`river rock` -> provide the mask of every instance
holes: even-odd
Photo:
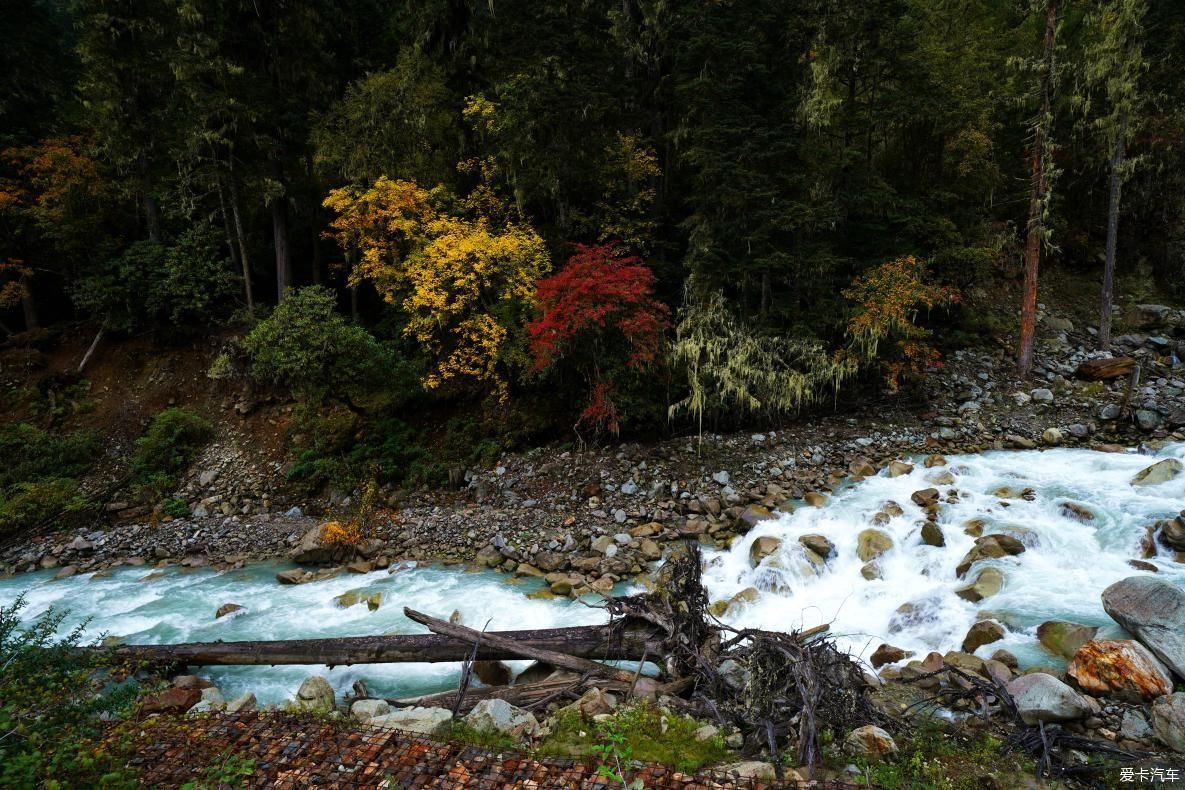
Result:
[[[738,518],[739,522],[749,528],[751,528],[762,521],[772,519],[773,515],[769,509],[761,505],[754,504],[747,507],[743,510]]]
[[[1154,702],[1151,708],[1151,718],[1152,728],[1159,740],[1167,747],[1178,753],[1185,753],[1185,691],[1164,696]]]
[[[850,732],[845,740],[845,750],[853,756],[863,758],[870,762],[880,762],[896,754],[898,750],[896,743],[888,732],[874,725],[865,725]]]
[[[827,501],[826,495],[815,491],[807,491],[803,497],[804,501],[808,506],[817,507],[823,507]]]
[[[219,619],[234,612],[245,611],[245,607],[236,603],[226,603],[219,607],[216,612],[216,619]]]
[[[1147,701],[1172,692],[1173,686],[1170,674],[1161,662],[1144,646],[1133,640],[1092,640],[1085,643],[1074,655],[1066,671],[1082,690],[1096,696],[1109,696],[1132,702]]]
[[[1003,588],[1004,578],[1003,574],[998,568],[991,567],[981,570],[973,583],[957,590],[956,594],[965,600],[976,603],[999,592]]]
[[[371,721],[375,717],[387,715],[391,710],[390,706],[385,700],[379,699],[364,699],[354,702],[351,706],[350,711],[352,716],[361,723],[365,724]]]
[[[1026,724],[1034,725],[1038,722],[1065,721],[1083,718],[1093,713],[1093,708],[1086,698],[1067,685],[1051,675],[1037,672],[1018,677],[1008,684],[1007,689],[1014,699],[1021,717]]]
[[[716,771],[726,776],[738,778],[745,781],[744,786],[748,786],[755,782],[760,783],[772,783],[776,781],[777,777],[775,766],[771,763],[759,761],[743,761],[720,766]],[[783,777],[786,782],[800,782],[805,780],[800,773],[793,769],[783,766]]]
[[[498,548],[492,545],[487,545],[479,550],[475,558],[475,562],[479,565],[487,567],[495,567],[499,565],[503,562],[504,558]]]
[[[538,721],[532,713],[514,706],[502,699],[487,699],[479,702],[464,718],[465,723],[479,732],[497,732],[517,739],[534,733],[539,727]]]
[[[1185,468],[1180,460],[1168,458],[1151,465],[1137,474],[1131,481],[1131,486],[1148,486],[1161,484],[1177,477]]]
[[[339,608],[348,608],[352,606],[364,603],[370,611],[375,611],[379,609],[381,605],[383,595],[381,592],[349,591],[334,597],[333,602]]]
[[[964,557],[956,568],[956,574],[961,578],[968,572],[973,564],[982,560],[1001,558],[1007,556],[1015,556],[1025,551],[1025,546],[1021,541],[1014,537],[1002,534],[992,534],[976,539],[975,545]]]
[[[1087,642],[1094,638],[1098,631],[1097,627],[1082,625],[1060,620],[1051,620],[1043,623],[1038,627],[1037,632],[1038,639],[1041,645],[1052,654],[1070,660],[1078,650]]]
[[[322,676],[309,676],[302,683],[296,695],[296,707],[306,710],[332,712],[335,706],[335,694],[328,680]]]
[[[921,537],[923,544],[934,547],[941,547],[945,546],[945,536],[937,522],[927,520],[923,525],[921,531]]]
[[[1160,542],[1167,547],[1176,551],[1185,551],[1185,510],[1181,514],[1171,519],[1166,519],[1158,522],[1156,529]]]
[[[861,561],[868,562],[878,558],[893,547],[892,538],[884,532],[874,529],[865,529],[859,533],[858,538],[857,554]]]
[[[1063,516],[1085,523],[1089,523],[1094,521],[1096,517],[1094,513],[1085,506],[1075,502],[1069,501],[1064,503],[1060,507],[1060,511]]]
[[[749,556],[750,563],[754,568],[766,557],[775,553],[780,549],[782,541],[779,538],[771,536],[761,536],[756,539],[750,547]]]
[[[932,468],[947,465],[947,459],[943,456],[939,454],[933,454],[924,459],[924,466],[927,468]]]
[[[1185,679],[1185,591],[1171,583],[1149,576],[1133,576],[1112,584],[1101,594],[1104,610],[1138,640],[1147,647],[1172,671],[1180,678]]]
[[[225,711],[229,713],[235,713],[254,710],[257,703],[256,697],[254,693],[247,691],[226,703]]]
[[[911,500],[920,507],[927,508],[934,506],[937,502],[939,495],[939,491],[935,488],[928,488],[916,491],[911,494]]]
[[[850,462],[849,467],[849,472],[853,477],[860,478],[865,478],[875,476],[877,470],[868,459],[863,457],[857,457]]]
[[[307,530],[289,553],[289,557],[295,564],[320,564],[331,563],[345,555],[342,547],[323,543],[322,537],[324,532],[324,525],[318,525]]]
[[[140,712],[144,714],[159,713],[184,713],[201,701],[201,689],[195,688],[180,688],[175,686],[146,696],[140,701]]]
[[[962,643],[962,650],[967,653],[973,653],[980,647],[1003,639],[1005,635],[1005,629],[1000,624],[990,620],[981,620],[973,625],[969,630]]]
[[[870,656],[870,664],[874,669],[878,669],[883,666],[889,664],[896,663],[912,656],[913,652],[902,649],[886,643],[882,643]]]
[[[817,534],[807,534],[799,537],[798,541],[803,547],[824,559],[827,559],[835,555],[836,551],[833,543],[825,536]]]
[[[426,735],[436,735],[446,728],[453,717],[452,712],[444,708],[432,707],[410,707],[398,709],[383,715],[374,717],[369,720],[368,726],[383,729],[393,729]]]

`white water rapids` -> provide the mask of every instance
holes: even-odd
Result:
[[[726,551],[705,551],[705,582],[713,600],[726,599],[748,587],[765,588],[756,601],[735,607],[723,619],[735,625],[783,630],[827,623],[850,652],[866,657],[883,641],[917,653],[958,649],[969,627],[987,613],[1009,626],[1007,639],[979,649],[982,656],[1002,647],[1013,651],[1024,665],[1056,663],[1036,642],[1035,627],[1047,619],[1061,619],[1118,630],[1102,610],[1099,593],[1112,582],[1139,573],[1126,560],[1138,558],[1146,527],[1185,508],[1185,474],[1160,485],[1137,488],[1129,484],[1135,474],[1162,457],[1185,459],[1185,444],[1177,444],[1153,456],[1063,449],[950,457],[948,466],[925,469],[919,460],[912,473],[894,478],[881,475],[842,488],[821,508],[806,507],[758,525]],[[28,621],[53,607],[70,612],[62,629],[89,618],[88,636],[117,635],[130,643],[254,640],[423,632],[401,614],[404,606],[444,617],[460,609],[467,624],[499,631],[601,622],[603,612],[569,600],[530,600],[525,594],[542,586],[536,579],[510,585],[502,574],[432,566],[390,573],[350,574],[299,586],[280,586],[273,575],[285,565],[267,564],[236,571],[121,567],[106,575],[85,574],[54,581],[54,570],[0,579],[0,605],[7,607],[23,592],[28,604],[21,616]],[[341,696],[359,678],[375,693],[398,697],[454,687],[456,664],[406,664],[345,667],[230,667],[205,670],[228,697],[251,689],[262,704],[289,701],[305,675],[325,673]],[[984,535],[1016,527],[1031,531],[1026,540],[1034,545],[1018,556],[986,562],[1002,569],[1007,579],[1001,592],[974,605],[954,593],[970,579],[957,579],[954,568],[975,542],[961,527],[972,518],[985,521]],[[903,514],[878,527],[892,537],[894,545],[880,560],[882,580],[864,580],[856,553],[857,536],[888,499],[900,504]],[[943,504],[939,518],[947,544],[942,549],[922,544],[919,532],[923,511],[909,500],[914,491],[933,486],[925,478],[948,470],[954,484],[936,486],[944,499],[952,488],[958,492],[957,504]],[[822,533],[835,545],[836,553],[818,573],[800,573],[798,536]],[[753,540],[766,535],[782,539],[781,554],[752,569],[748,553]],[[364,603],[341,609],[332,600],[346,591],[383,592],[382,606],[371,612]],[[1185,568],[1163,550],[1151,560],[1161,577],[1185,587]],[[897,631],[890,626],[897,608],[908,602],[924,615]],[[1089,509],[1096,517],[1085,523],[1062,514],[1061,505],[1071,500]],[[247,611],[215,621],[214,611],[227,602],[242,604]],[[1033,500],[995,495],[1000,488],[1033,490]]]

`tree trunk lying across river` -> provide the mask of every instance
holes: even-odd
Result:
[[[418,662],[461,662],[473,657],[473,643],[462,639],[435,634],[409,634],[317,639],[191,643],[164,645],[120,645],[111,650],[115,660],[174,666],[322,664],[332,666],[362,664]],[[602,625],[547,629],[493,632],[486,635],[501,645],[510,642],[538,650],[559,652],[573,657],[612,660],[641,660],[644,655],[658,656],[662,639],[657,629],[646,625],[618,623],[614,626]],[[482,641],[475,660],[492,661],[521,659],[524,653],[511,651]]]

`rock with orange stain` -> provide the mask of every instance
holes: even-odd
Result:
[[[1167,669],[1147,648],[1133,640],[1090,640],[1075,653],[1066,673],[1074,679],[1082,690],[1092,694],[1110,696],[1130,701],[1146,701],[1171,693],[1173,689],[1172,679]]]

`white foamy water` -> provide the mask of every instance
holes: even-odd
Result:
[[[915,652],[958,649],[969,626],[988,613],[1010,626],[1006,640],[979,649],[985,656],[1001,646],[1014,651],[1025,665],[1055,663],[1036,643],[1035,627],[1046,619],[1064,619],[1119,631],[1102,610],[1099,594],[1111,582],[1138,573],[1126,560],[1138,557],[1147,525],[1185,509],[1185,475],[1159,486],[1132,488],[1130,478],[1162,456],[1185,459],[1185,445],[1174,445],[1156,457],[1071,450],[990,453],[952,458],[947,466],[926,470],[919,460],[913,473],[892,479],[880,475],[842,489],[822,508],[800,507],[796,513],[762,523],[725,552],[705,551],[705,582],[714,601],[752,586],[764,589],[757,601],[732,610],[724,619],[735,625],[787,630],[827,623],[851,652],[865,657],[883,641]],[[21,615],[28,621],[52,607],[70,612],[62,630],[89,618],[88,636],[118,635],[131,644],[284,639],[425,632],[402,615],[404,605],[442,618],[459,609],[468,625],[496,630],[543,628],[604,622],[603,611],[569,600],[531,600],[526,594],[543,586],[537,579],[510,585],[501,573],[429,566],[389,573],[351,574],[300,586],[280,586],[273,576],[288,565],[264,564],[241,570],[119,568],[107,576],[82,575],[54,581],[54,570],[0,579],[0,605],[7,606],[23,592],[29,605]],[[359,678],[379,696],[405,696],[455,688],[457,664],[397,664],[344,667],[212,667],[204,670],[228,697],[251,689],[262,704],[289,701],[307,674],[326,674],[340,696]],[[1021,555],[982,564],[999,566],[1007,578],[1002,592],[975,605],[958,598],[955,567],[974,542],[961,525],[977,517],[985,522],[985,534],[1023,527],[1039,542]],[[880,559],[883,580],[865,581],[856,552],[857,536],[887,500],[897,501],[905,513],[879,528],[891,535],[895,546]],[[944,497],[954,488],[960,501],[942,506],[943,549],[922,545],[919,529],[923,511],[909,500],[914,491],[932,486],[925,477],[945,471],[954,475],[954,484],[937,486]],[[836,546],[836,554],[817,575],[799,572],[797,537],[810,533],[826,535]],[[755,569],[748,563],[751,543],[764,534],[782,538],[782,552]],[[382,592],[382,605],[372,613],[364,603],[341,610],[332,599],[347,591]],[[1185,587],[1185,568],[1164,552],[1152,560],[1162,577]],[[927,615],[897,631],[890,626],[895,612],[904,603],[913,603]],[[1060,506],[1071,500],[1096,514],[1089,524],[1064,516]],[[215,621],[214,612],[228,601],[246,606],[247,612]],[[1034,501],[993,495],[1000,488],[1033,489]]]
[[[917,457],[913,473],[892,479],[882,474],[839,490],[822,508],[800,507],[796,512],[761,523],[724,552],[705,552],[705,583],[713,600],[728,599],[749,586],[763,591],[755,602],[734,606],[723,620],[739,626],[786,630],[828,623],[847,650],[866,658],[883,641],[917,653],[958,650],[970,625],[988,615],[1009,626],[1007,638],[976,651],[984,658],[1001,647],[1013,651],[1024,665],[1057,663],[1036,643],[1036,625],[1052,618],[1105,627],[1104,633],[1120,633],[1101,606],[1100,594],[1111,582],[1140,573],[1126,561],[1141,557],[1141,541],[1148,526],[1185,508],[1185,475],[1158,486],[1134,487],[1129,484],[1136,473],[1163,457],[1185,458],[1185,445],[1176,444],[1154,456],[1061,449],[1023,452],[1003,451],[949,458],[947,465],[926,470]],[[954,568],[975,543],[962,526],[973,518],[984,521],[984,534],[1016,530],[1034,545],[1018,556],[979,563],[961,580]],[[879,559],[883,579],[864,580],[856,553],[857,537],[889,499],[899,504],[905,513],[878,527],[892,537],[894,547]],[[942,505],[939,521],[947,544],[940,548],[923,544],[919,529],[926,515],[910,498],[913,491],[935,486],[944,501],[953,489],[959,502]],[[972,581],[980,567],[997,566],[1007,579],[1001,592],[976,604],[962,600],[954,591]],[[804,565],[799,536],[821,533],[833,542],[837,552],[817,574]],[[1158,576],[1185,588],[1185,568],[1163,549],[1151,562],[1159,568]],[[749,560],[751,544],[762,535],[782,540],[780,550],[754,569]],[[1083,505],[1096,516],[1086,524],[1061,512],[1066,501]],[[909,602],[920,616],[909,623],[894,622],[898,608]],[[996,495],[1002,488],[1034,491],[1033,501]],[[954,484],[936,485],[926,480],[948,470]]]
[[[104,634],[121,636],[126,642],[152,644],[209,641],[267,640],[428,632],[402,615],[403,606],[444,618],[459,609],[467,625],[492,630],[534,629],[604,622],[604,612],[570,600],[530,600],[526,594],[543,586],[537,579],[508,584],[508,577],[492,571],[470,572],[460,568],[429,566],[390,573],[384,570],[363,575],[347,573],[330,580],[295,586],[280,586],[274,573],[291,565],[264,564],[237,571],[171,568],[159,573],[148,567],[118,568],[108,576],[81,575],[54,581],[54,570],[0,579],[0,605],[7,607],[22,592],[28,605],[21,618],[29,621],[52,607],[69,612],[62,631],[89,618],[86,635],[93,640]],[[426,663],[328,667],[308,666],[252,667],[209,667],[200,673],[211,677],[227,697],[251,690],[262,704],[291,700],[303,679],[310,674],[325,674],[341,697],[360,678],[374,694],[395,698],[455,688],[458,664]],[[346,591],[382,592],[380,609],[371,612],[364,603],[340,609],[332,599]],[[215,620],[215,611],[229,601],[246,607],[246,611]],[[509,662],[516,672],[531,662]]]

